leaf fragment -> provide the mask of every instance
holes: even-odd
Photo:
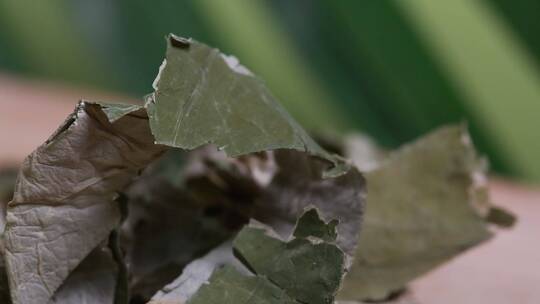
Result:
[[[301,237],[294,237],[288,241],[284,241],[269,227],[257,222],[253,222],[243,228],[233,242],[234,252],[239,259],[253,274],[247,274],[243,271],[239,272],[234,266],[228,265],[214,271],[207,284],[203,284],[198,290],[186,303],[191,304],[218,303],[300,303],[324,304],[333,303],[336,294],[345,271],[345,253],[335,243],[326,241],[317,237],[321,231],[328,231],[335,227],[335,222],[327,223],[321,220],[316,209],[311,209],[300,217],[296,230]],[[153,298],[152,304],[171,303],[183,303],[183,299],[165,298],[166,294]],[[202,261],[213,261],[207,258]],[[185,284],[178,289],[186,288]],[[176,294],[182,294],[177,289]],[[308,233],[312,227],[312,233]]]
[[[391,294],[404,288],[408,282],[455,256],[465,250],[490,238],[492,234],[489,229],[486,217],[491,208],[487,196],[485,180],[486,161],[478,156],[463,125],[443,127],[392,153],[367,173],[368,199],[366,213],[354,264],[350,271],[339,295],[340,299],[349,300],[384,300]]]
[[[241,230],[234,242],[235,253],[246,266],[256,274],[266,278],[280,287],[292,298],[301,303],[323,304],[332,303],[345,271],[345,253],[335,245],[336,236],[335,229],[335,220],[327,224],[320,219],[316,209],[311,209],[302,215],[295,230],[293,239],[287,242],[272,234],[271,230],[253,223]],[[329,231],[335,230],[329,234],[321,234],[321,231]],[[327,239],[320,238],[322,236]]]
[[[181,38],[171,34],[167,39],[168,43],[166,58],[155,82],[156,93],[150,95],[146,105],[149,114],[152,131],[158,143],[189,150],[211,142],[231,156],[237,156],[255,152],[279,149],[295,149],[325,158],[337,163],[336,159],[316,144],[298,124],[274,98],[261,80],[238,67],[238,63],[231,65],[229,57],[214,49],[192,39]]]

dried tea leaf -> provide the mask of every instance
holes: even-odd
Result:
[[[4,236],[6,249],[5,254],[13,304],[46,304],[68,276],[95,247],[107,238],[111,230],[117,226],[120,219],[120,213],[114,200],[117,191],[125,187],[140,170],[162,153],[163,147],[154,144],[143,109],[135,110],[111,123],[99,105],[82,102],[71,116],[48,141],[26,158],[20,171],[13,199],[8,205],[7,216],[7,226]]]
[[[345,272],[345,254],[335,243],[337,234],[335,229],[336,223],[334,219],[328,224],[321,220],[315,208],[311,209],[301,216],[294,233],[294,238],[287,242],[272,234],[271,230],[265,226],[254,223],[245,228],[239,233],[234,242],[235,253],[252,272],[259,276],[264,277],[281,288],[292,298],[301,303],[323,304],[332,303],[335,295],[340,286],[342,278]],[[318,237],[322,235],[326,240]],[[321,234],[321,231],[330,232]]]
[[[227,262],[230,258],[223,251],[212,254],[193,264],[198,271],[190,271],[188,276],[184,276],[185,280],[180,280],[175,290],[156,295],[150,304],[179,303],[199,304],[212,303],[323,303],[332,303],[345,271],[345,253],[334,243],[335,237],[329,242],[318,237],[322,231],[334,230],[333,235],[335,236],[335,222],[326,223],[320,219],[316,209],[311,209],[299,218],[295,235],[304,235],[300,237],[296,237],[286,242],[267,226],[257,222],[253,222],[242,229],[234,241],[235,256],[254,274],[246,274],[244,270],[239,270],[229,264],[215,271],[205,285],[204,278],[192,279],[202,273],[208,274],[209,269]],[[199,290],[189,298],[195,289]],[[193,281],[201,287],[193,285]],[[308,233],[312,227],[312,233]],[[170,296],[176,293],[176,297]],[[226,250],[227,246],[221,248]]]
[[[488,239],[491,235],[485,218],[490,208],[485,189],[485,160],[477,156],[464,126],[448,126],[440,129],[393,153],[367,174],[369,199],[363,226],[359,241],[361,245],[356,252],[355,263],[349,273],[339,296],[345,300],[381,300],[386,298],[392,293],[402,289],[410,281],[465,250]]]
[[[165,59],[154,83],[155,93],[150,96],[146,104],[151,121],[150,125],[158,143],[185,149],[193,149],[211,142],[231,156],[235,156],[262,151],[280,149],[295,149],[325,158],[337,164],[338,160],[319,147],[274,98],[261,80],[254,76],[243,66],[218,50],[192,40],[170,35]]]

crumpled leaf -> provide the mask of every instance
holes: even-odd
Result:
[[[226,263],[224,267],[215,271],[206,284],[200,279],[194,282],[202,285],[193,296],[189,297],[194,289],[192,284],[186,284],[185,280],[169,293],[158,294],[150,304],[175,303],[203,304],[208,303],[266,303],[332,303],[345,271],[345,253],[335,244],[336,224],[333,219],[329,224],[320,219],[316,209],[309,209],[299,220],[293,238],[286,242],[267,226],[257,222],[253,222],[242,229],[235,239],[233,245],[235,254],[239,259],[253,274],[246,274],[244,269],[238,270],[233,266],[227,264],[227,254],[222,252],[218,260],[214,254],[192,264],[198,268],[195,273],[208,273],[208,265],[213,267]],[[189,289],[190,293],[182,292]],[[198,271],[203,267],[205,271]],[[327,240],[318,237],[324,236]],[[323,231],[331,233],[321,233]]]
[[[233,186],[266,178],[265,189],[256,200],[243,199],[254,206],[243,216],[248,218],[261,213],[257,206],[262,202],[276,202],[275,212],[285,232],[311,198],[321,210],[324,217],[347,210],[348,216],[337,226],[338,232],[357,233],[361,220],[364,184],[362,175],[339,157],[329,154],[317,145],[271,96],[263,83],[230,57],[197,42],[171,36],[168,40],[167,58],[155,83],[156,92],[149,96],[145,106],[80,103],[76,110],[48,141],[26,159],[20,171],[13,199],[8,205],[5,254],[13,304],[49,303],[66,286],[79,286],[70,280],[77,277],[76,268],[92,257],[88,255],[107,240],[110,232],[119,226],[121,218],[120,206],[116,199],[120,192],[126,192],[129,200],[130,186],[142,170],[170,148],[194,149],[207,144],[215,144],[230,156],[238,156],[261,151],[275,150],[276,158],[288,165],[291,160],[298,160],[300,164],[282,170],[304,169],[305,176],[295,180],[280,177],[280,172],[269,174],[257,171],[253,180],[242,178],[234,180]],[[203,191],[190,191],[187,198],[173,203],[186,204],[191,201],[198,204],[196,211],[208,211]],[[137,229],[130,229],[129,217],[122,232],[125,245],[138,238]],[[224,196],[228,205],[222,206],[225,210],[243,210],[240,206],[234,206],[234,196],[242,191],[234,190]],[[357,239],[338,239],[337,243],[349,252],[355,249]],[[292,198],[293,210],[281,210],[286,203],[283,198]],[[338,211],[320,205],[332,202],[342,205]],[[219,182],[214,181],[200,189],[220,189]],[[192,251],[188,254],[203,255],[208,248],[196,246],[203,252]],[[330,189],[337,200],[323,199]],[[231,176],[229,169],[219,168],[214,171]],[[290,193],[276,194],[271,192],[291,188]],[[159,218],[164,209],[149,217]],[[152,203],[155,196],[143,199]],[[106,259],[119,261],[111,254]],[[255,172],[256,168],[251,164],[247,166]],[[129,254],[126,258],[137,259]],[[148,274],[144,268],[140,273]],[[151,191],[163,190],[158,187]]]
[[[119,224],[120,213],[114,200],[117,191],[125,187],[140,170],[162,153],[163,147],[154,144],[147,124],[144,110],[132,111],[111,123],[100,105],[82,102],[68,119],[49,140],[26,158],[20,170],[13,199],[8,205],[6,230],[4,234],[5,244],[5,256],[13,303],[18,304],[47,303],[68,276],[77,266],[98,244],[106,239],[111,230]]]
[[[441,128],[389,155],[387,159],[379,162],[367,175],[369,196],[366,213],[354,264],[349,273],[339,296],[343,300],[381,300],[404,288],[408,282],[467,249],[480,243],[491,237],[486,217],[491,209],[487,196],[485,181],[486,161],[478,157],[464,126],[460,125]]]

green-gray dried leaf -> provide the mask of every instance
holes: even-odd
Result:
[[[235,239],[234,244],[235,253],[246,266],[259,276],[265,277],[285,291],[289,296],[301,303],[322,304],[332,303],[345,271],[345,253],[334,244],[336,233],[334,220],[326,225],[319,217],[315,208],[305,213],[300,219],[294,233],[295,238],[287,242],[272,234],[268,228],[252,224],[241,231]],[[322,231],[330,232],[321,234]],[[319,238],[322,235],[325,239]]]
[[[485,185],[485,160],[477,156],[464,126],[448,126],[440,129],[393,153],[367,174],[369,196],[364,223],[354,264],[345,281],[339,296],[345,300],[380,300],[405,287],[408,282],[465,250],[491,237],[485,218],[490,207],[487,199]]]
[[[230,266],[214,272],[210,279],[208,284],[203,285],[187,303],[192,304],[214,303],[219,299],[221,303],[296,303],[327,304],[333,302],[345,271],[345,253],[334,244],[335,237],[328,241],[318,238],[322,231],[334,230],[335,235],[335,222],[326,223],[320,219],[315,208],[301,216],[295,229],[301,237],[296,237],[287,242],[283,240],[268,227],[255,221],[241,230],[234,242],[235,254],[256,276],[244,275]],[[154,299],[153,304],[168,303],[162,299]],[[183,303],[180,301],[171,303]]]
[[[166,58],[154,83],[155,92],[147,103],[153,133],[158,143],[185,149],[193,149],[205,144],[213,143],[225,151],[230,157],[256,152],[283,148],[304,151],[332,160],[332,156],[319,147],[274,98],[261,80],[254,76],[234,58],[198,42],[169,35]],[[178,41],[183,41],[179,46]]]

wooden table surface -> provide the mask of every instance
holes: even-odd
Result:
[[[540,304],[540,186],[526,186],[499,179],[492,179],[489,184],[493,202],[510,210],[518,216],[519,220],[515,227],[506,231],[499,231],[495,238],[465,253],[412,283],[412,289],[416,298],[423,304],[442,304],[471,303],[507,304],[511,303],[528,304]],[[0,74],[0,166],[9,164],[16,165],[28,154],[48,137],[73,109],[79,99],[102,101],[129,101],[130,97],[104,93],[87,89],[63,87],[58,85],[20,79]]]

